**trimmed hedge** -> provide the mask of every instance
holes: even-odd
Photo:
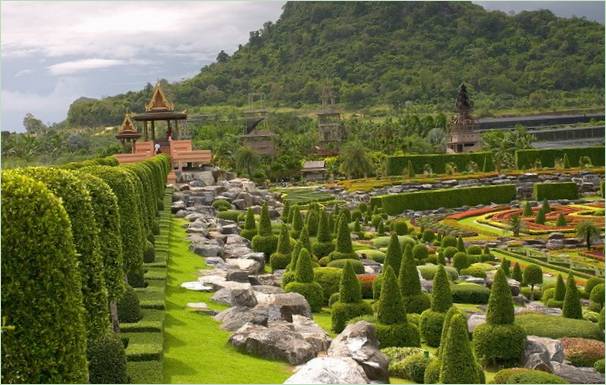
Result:
[[[390,215],[397,215],[408,209],[419,210],[425,210],[434,209],[442,207],[449,208],[462,206],[466,205],[471,206],[479,204],[500,203],[508,203],[516,198],[516,187],[512,184],[506,184],[504,185],[471,187],[465,188],[433,190],[405,193],[385,195],[371,198],[371,202],[374,201],[373,205],[381,206],[385,212]]]
[[[139,301],[138,297],[135,291],[132,287],[127,285],[125,291],[117,303],[118,317],[121,323],[134,323],[139,321],[142,317]]]
[[[110,326],[108,298],[104,276],[103,265],[98,236],[100,230],[97,226],[91,197],[83,182],[79,180],[73,172],[65,170],[41,167],[33,167],[19,170],[19,172],[45,183],[50,190],[61,199],[64,207],[69,217],[73,231],[73,238],[79,262],[83,304],[87,312],[86,319],[87,337],[91,340],[104,335]]]
[[[515,153],[515,161],[518,169],[526,169],[534,167],[536,160],[540,160],[542,167],[554,167],[557,159],[561,159],[566,154],[572,167],[579,167],[579,159],[583,156],[587,156],[591,159],[593,166],[605,166],[605,161],[604,152],[605,146],[596,146],[594,147],[579,147],[571,148],[549,149],[535,149],[517,150]]]
[[[518,314],[515,319],[515,324],[520,326],[525,330],[528,335],[535,335],[541,337],[545,337],[557,339],[564,337],[576,337],[603,340],[604,335],[598,324],[582,319],[577,319],[565,318],[561,316],[553,316],[534,313]]]
[[[533,186],[533,195],[534,199],[541,201],[545,199],[553,200],[558,199],[566,199],[573,200],[578,199],[579,195],[577,186],[575,182],[559,182],[557,183],[535,183]]]
[[[562,378],[556,375],[539,370],[528,370],[514,373],[510,375],[507,381],[508,384],[565,384],[570,383]]]
[[[490,290],[484,286],[479,285],[471,283],[461,283],[451,286],[451,291],[453,299],[453,302],[457,303],[478,304],[487,304],[489,300]]]
[[[129,383],[127,372],[127,364],[124,346],[121,339],[118,334],[111,332],[104,336],[88,344],[89,370],[89,383],[94,384],[107,384],[111,383],[120,384],[124,384]]]
[[[479,361],[485,365],[493,365],[502,364],[506,366],[514,366],[519,364],[522,358],[526,342],[526,333],[524,329],[518,325],[506,324],[490,324],[486,323],[478,326],[474,330],[472,339],[474,350]]]
[[[414,169],[415,174],[423,174],[425,165],[428,164],[434,173],[442,174],[446,172],[445,167],[447,163],[454,163],[459,171],[466,170],[469,162],[473,161],[482,167],[486,159],[486,169],[482,171],[494,171],[494,166],[491,152],[475,152],[471,153],[451,154],[431,154],[415,155],[393,156],[387,157],[386,166],[386,171],[387,175],[402,175],[403,170],[411,164]]]
[[[334,267],[318,267],[314,269],[314,280],[322,286],[324,294],[324,299],[326,304],[332,294],[339,292],[339,284],[341,277],[342,269]]]
[[[59,199],[42,183],[18,174],[14,171],[2,172],[1,217],[3,225],[1,229],[1,268],[2,282],[1,301],[3,321],[2,341],[2,383],[88,383],[86,352],[85,310],[82,305],[81,285],[70,222],[68,216]],[[26,272],[35,272],[34,276]]]
[[[351,262],[353,266],[354,270],[356,274],[363,274],[364,272],[364,266],[361,261],[354,259],[339,259],[332,261],[327,264],[327,267],[338,268],[343,268],[347,262]]]

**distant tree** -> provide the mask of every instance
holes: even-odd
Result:
[[[32,134],[38,134],[42,133],[48,129],[48,128],[42,121],[38,119],[32,114],[28,112],[25,116],[23,120],[23,125],[27,133]]]
[[[523,274],[523,280],[525,284],[531,286],[530,296],[530,300],[533,301],[534,299],[534,285],[543,283],[543,275],[542,268],[535,264],[530,264],[524,269]]]
[[[228,61],[229,57],[229,55],[223,50],[221,50],[217,56],[216,61],[219,63],[225,63]]]
[[[250,147],[242,146],[237,151],[235,156],[236,164],[236,168],[239,170],[246,170],[247,174],[249,178],[253,176],[253,170],[257,167],[259,163],[259,159],[257,155]]]
[[[358,141],[349,142],[344,145],[339,156],[341,163],[341,171],[349,178],[367,177],[372,171],[372,165],[365,147],[362,143]]]
[[[577,224],[576,229],[576,234],[577,238],[585,242],[586,244],[587,250],[591,250],[591,245],[593,241],[600,238],[600,231],[598,227],[593,223],[589,221],[584,221]]]

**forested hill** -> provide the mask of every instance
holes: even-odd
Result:
[[[318,102],[322,86],[327,83],[333,87],[339,102],[351,108],[379,105],[401,106],[408,101],[450,106],[458,84],[464,80],[470,85],[477,105],[487,108],[504,108],[522,106],[552,107],[563,99],[583,104],[583,98],[601,99],[604,86],[604,25],[577,18],[558,18],[548,11],[523,12],[513,16],[500,12],[489,12],[477,4],[454,2],[293,2],[286,4],[277,23],[266,22],[261,29],[250,34],[250,39],[231,56],[220,52],[215,63],[204,67],[199,74],[188,80],[170,85],[168,92],[179,107],[226,104],[239,106],[246,103],[249,92],[263,92],[269,106],[295,106]],[[99,100],[79,99],[70,106],[67,122],[72,125],[119,124],[125,110],[140,111],[152,88],[149,84],[144,90]]]

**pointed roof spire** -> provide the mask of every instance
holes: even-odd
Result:
[[[137,132],[137,130],[132,120],[131,121],[130,113],[126,113],[123,121],[120,128],[119,132],[133,132],[131,131]]]
[[[174,111],[174,104],[170,103],[166,97],[160,85],[160,81],[155,85],[150,102],[145,105],[146,112]]]

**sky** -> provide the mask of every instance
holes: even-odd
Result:
[[[23,131],[22,122],[25,113],[30,112],[46,123],[62,121],[65,117],[70,103],[81,96],[98,98],[143,88],[147,82],[153,83],[163,78],[172,82],[193,76],[205,65],[214,61],[220,49],[232,54],[239,45],[247,43],[250,31],[260,29],[265,21],[275,21],[279,18],[284,1],[187,1],[183,2],[153,1],[92,1],[88,2],[66,1],[4,1],[0,2],[1,95],[0,104],[1,130]],[[518,11],[548,8],[560,17],[581,16],[604,23],[604,2],[537,2],[504,1],[500,2],[476,2],[489,10]]]

